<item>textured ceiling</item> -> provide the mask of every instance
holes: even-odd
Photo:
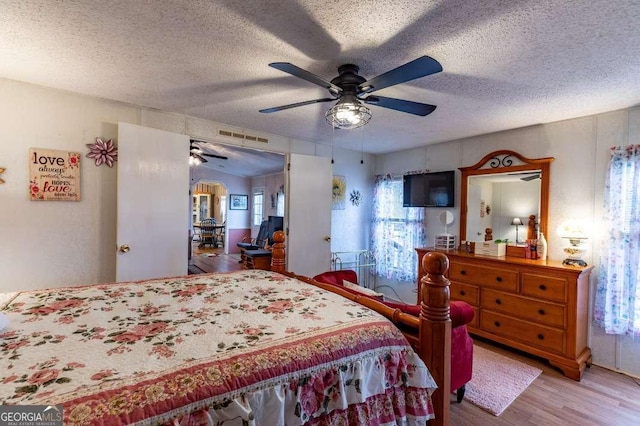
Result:
[[[630,107],[640,103],[640,3],[636,0],[547,1],[543,0],[449,0],[435,1],[395,0],[355,1],[161,0],[82,1],[0,0],[0,77],[23,81],[193,116],[263,132],[322,143],[332,142],[332,128],[323,120],[330,103],[318,104],[262,115],[258,109],[326,97],[328,91],[267,66],[271,62],[290,62],[327,80],[336,76],[339,64],[354,63],[360,66],[360,74],[369,79],[425,54],[439,60],[444,72],[381,90],[376,94],[437,105],[436,111],[425,118],[372,106],[373,118],[362,130],[335,131],[335,144],[360,151],[363,139],[366,152],[383,153],[459,138]]]

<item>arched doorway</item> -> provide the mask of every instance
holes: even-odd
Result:
[[[190,211],[191,225],[189,244],[188,268],[190,273],[198,273],[198,269],[205,272],[211,272],[203,269],[201,264],[198,268],[195,258],[202,256],[215,256],[228,253],[227,246],[227,236],[226,227],[228,190],[222,182],[201,179],[192,184],[190,189],[191,199]],[[214,234],[205,237],[201,223],[212,220],[221,228],[214,228]],[[197,267],[194,272],[194,265]]]

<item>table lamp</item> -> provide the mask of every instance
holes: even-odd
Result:
[[[570,245],[564,248],[563,250],[567,256],[563,261],[563,265],[572,266],[579,266],[584,267],[588,265],[582,258],[582,256],[586,250],[580,247],[588,237],[585,232],[584,226],[577,221],[567,221],[560,226],[558,230],[560,235],[563,239],[567,239]]]
[[[519,217],[516,217],[512,219],[511,225],[516,225],[516,239],[515,241],[517,246],[518,242],[518,227],[521,225],[523,225],[523,223]]]

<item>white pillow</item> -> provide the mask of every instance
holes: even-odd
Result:
[[[347,288],[363,294],[366,295],[376,297],[383,297],[384,295],[383,293],[379,293],[367,288],[360,286],[357,284],[350,282],[346,280],[343,280],[343,285]]]
[[[2,313],[0,313],[0,331],[2,331],[9,323],[8,318]]]

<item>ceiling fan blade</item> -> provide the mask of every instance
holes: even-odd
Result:
[[[533,180],[538,179],[540,178],[540,174],[535,174],[533,175],[520,178],[523,181],[529,181]]]
[[[359,85],[360,93],[370,93],[391,86],[406,82],[436,73],[441,72],[443,69],[440,63],[434,59],[428,56],[423,56],[378,76],[372,78],[364,82]]]
[[[199,157],[204,162],[208,162],[206,159],[202,158],[204,156],[221,159],[226,160],[229,158],[221,155],[207,153],[200,147],[195,144],[201,141],[191,139],[190,142],[190,151],[191,155],[195,157]],[[205,143],[207,142],[202,142]]]
[[[507,174],[510,176],[514,176],[525,175],[519,179],[525,181],[529,181],[537,179],[539,179],[541,176],[540,172],[533,171],[535,172],[521,172],[511,173]]]
[[[297,107],[308,105],[316,103],[327,102],[337,100],[334,98],[323,98],[314,100],[301,102],[275,107],[259,110],[259,112],[264,113],[270,113],[284,110]]]
[[[425,116],[433,112],[436,108],[436,106],[417,102],[379,96],[369,96],[361,100],[367,104],[395,110],[421,116]]]
[[[201,153],[198,155],[203,156],[210,157],[224,160],[228,160],[228,158],[229,157],[220,155],[214,154],[203,153],[205,152]]]
[[[190,154],[190,155],[198,160],[202,163],[207,163],[208,161],[199,154],[193,153]]]
[[[342,88],[341,88],[330,82],[290,63],[282,62],[276,62],[274,63],[270,63],[269,66],[292,75],[303,79],[312,83],[328,89],[332,94],[337,95],[342,92]]]

